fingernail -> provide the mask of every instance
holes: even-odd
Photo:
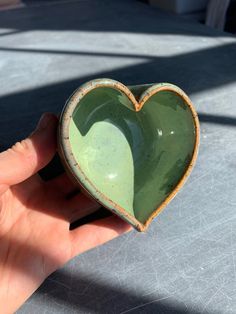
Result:
[[[44,113],[41,117],[39,121],[37,126],[37,130],[42,130],[47,128],[52,120],[53,120],[54,117],[53,114],[49,113]]]

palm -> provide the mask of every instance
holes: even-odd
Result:
[[[21,265],[22,260],[27,260],[27,264],[36,265],[41,269],[37,269],[34,273],[40,273],[44,272],[47,275],[70,258],[72,254],[72,246],[71,235],[69,232],[69,222],[66,218],[65,212],[67,203],[71,206],[71,200],[66,200],[65,195],[54,185],[41,182],[37,176],[22,183],[12,187],[3,196],[3,210],[8,211],[7,214],[2,213],[2,217],[6,217],[0,232],[7,234],[7,238],[11,240],[9,244],[14,245],[14,250]],[[42,262],[37,264],[33,263],[35,258]],[[48,265],[47,269],[43,269],[44,265]],[[11,204],[11,207],[5,206],[5,204]]]
[[[123,222],[117,217],[110,217],[86,224],[72,231],[68,230],[70,223],[98,209],[100,205],[80,193],[70,197],[75,190],[75,186],[70,181],[66,174],[47,182],[42,181],[38,174],[30,176],[30,174],[35,173],[51,159],[55,151],[55,138],[53,130],[43,129],[33,134],[31,139],[18,144],[10,150],[0,154],[0,168],[5,170],[0,173],[0,283],[4,290],[0,290],[0,305],[8,298],[14,299],[11,310],[15,310],[44,280],[47,276],[74,256],[89,249],[101,244],[130,229],[127,224]],[[32,164],[27,165],[29,159]]]
[[[12,275],[12,280],[21,282],[20,278],[26,274],[30,277],[42,282],[48,275],[62,265],[79,252],[79,248],[76,244],[75,233],[69,232],[69,222],[77,212],[78,217],[99,207],[95,202],[86,199],[83,195],[77,195],[70,199],[66,199],[66,193],[59,187],[68,180],[64,174],[62,177],[47,183],[41,181],[39,177],[35,176],[21,183],[10,188],[2,195],[1,222],[1,241],[0,260],[4,262],[3,268],[12,269],[14,266],[14,278]],[[84,207],[79,211],[77,202],[81,199]],[[14,286],[14,282],[9,283]],[[82,237],[83,233],[79,235]],[[10,252],[10,254],[5,253]]]

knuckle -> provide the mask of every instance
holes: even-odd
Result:
[[[13,153],[18,153],[22,154],[30,150],[30,141],[28,139],[24,139],[24,140],[18,142],[13,145],[10,149]]]
[[[34,166],[37,159],[35,155],[35,150],[34,152],[33,146],[30,139],[25,139],[23,140],[18,142],[13,145],[9,150],[10,154],[14,155],[12,156],[18,156],[16,157],[23,161],[24,161],[24,165],[28,167],[30,167]]]

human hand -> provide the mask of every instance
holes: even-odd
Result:
[[[64,173],[60,176],[47,182],[43,181],[36,172],[48,164],[56,152],[56,136],[57,118],[51,114],[46,114],[41,119],[35,131],[28,139],[16,144],[10,149],[0,154],[0,279],[0,313],[13,313],[37,289],[47,276],[75,256],[107,241],[125,232],[130,230],[130,226],[119,218],[114,216],[83,225],[72,231],[68,230],[70,223],[98,209],[99,205],[82,194],[78,194],[70,198],[66,197],[76,188]]]

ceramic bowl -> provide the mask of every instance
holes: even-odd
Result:
[[[147,228],[151,221],[167,204],[174,197],[185,181],[191,170],[196,159],[199,140],[199,124],[197,115],[189,98],[179,87],[166,83],[148,85],[126,86],[119,82],[109,79],[97,79],[86,83],[77,89],[68,100],[61,115],[58,134],[59,152],[66,170],[73,179],[91,196],[104,206],[128,222],[139,231],[143,231]]]

